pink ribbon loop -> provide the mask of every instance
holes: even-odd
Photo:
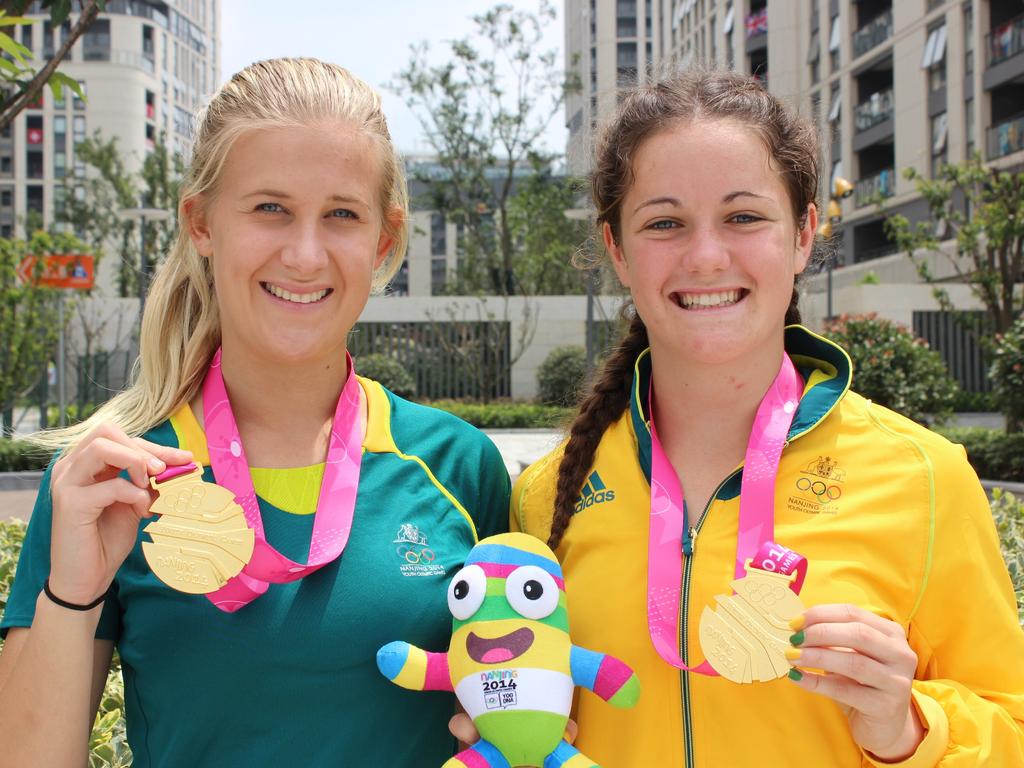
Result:
[[[780,370],[758,408],[751,431],[744,461],[740,498],[739,526],[734,575],[738,579],[746,575],[746,563],[763,570],[796,575],[790,586],[798,593],[806,573],[807,561],[796,553],[774,543],[774,490],[780,460],[803,388],[803,382],[788,355],[784,353]],[[666,662],[680,669],[708,675],[718,675],[707,661],[695,666],[686,666],[679,653],[681,596],[683,561],[683,536],[686,520],[684,496],[677,474],[665,454],[657,435],[654,419],[653,386],[650,398],[652,456],[648,564],[648,623],[652,644]]]
[[[239,575],[206,597],[221,611],[234,612],[266,592],[270,583],[285,583],[301,579],[338,558],[346,546],[351,530],[358,487],[365,426],[360,416],[359,386],[351,358],[347,353],[348,376],[336,406],[323,478],[319,495],[307,563],[299,563],[284,556],[267,541],[259,508],[246,457],[228,397],[221,369],[221,350],[217,349],[203,385],[204,425],[212,468],[217,483],[233,492],[255,537],[255,548],[251,559]]]

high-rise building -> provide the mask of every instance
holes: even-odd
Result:
[[[571,171],[586,171],[595,124],[613,111],[619,86],[630,81],[628,74],[668,60],[683,66],[692,62],[716,63],[758,76],[774,92],[817,122],[823,141],[823,190],[838,176],[855,184],[855,194],[843,202],[843,225],[839,232],[837,263],[842,266],[894,253],[875,200],[885,197],[888,213],[898,212],[918,221],[927,214],[927,205],[901,171],[909,167],[933,176],[944,163],[961,161],[976,152],[996,167],[1015,167],[1024,163],[1024,14],[1019,0],[667,0],[566,0],[566,61],[583,75],[583,93],[567,103],[568,151]]]
[[[47,227],[63,205],[67,179],[85,178],[86,168],[75,157],[75,147],[81,140],[98,132],[104,138],[116,138],[130,170],[137,170],[160,136],[169,148],[187,155],[191,142],[193,112],[219,82],[219,0],[107,0],[104,11],[75,43],[59,70],[80,82],[87,99],[82,100],[66,89],[64,99],[56,102],[49,88],[45,88],[39,100],[23,111],[0,137],[0,238],[22,234],[26,216],[33,211]],[[35,3],[25,14],[39,21],[14,29],[19,41],[33,53],[33,66],[39,68],[58,49],[73,25],[71,19],[55,30],[47,14]]]

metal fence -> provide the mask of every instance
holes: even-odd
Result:
[[[423,399],[463,398],[490,399],[511,396],[511,329],[508,321],[411,321],[407,322],[358,322],[349,337],[348,347],[353,357],[374,353],[384,354],[400,362],[416,382],[417,398]]]
[[[992,387],[987,374],[988,367],[976,333],[972,328],[979,327],[984,321],[984,312],[973,312],[913,311],[913,332],[927,341],[932,348],[939,352],[946,364],[951,375],[957,380],[965,392],[990,392]]]

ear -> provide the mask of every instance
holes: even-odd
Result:
[[[198,253],[206,259],[213,255],[212,234],[209,225],[204,203],[200,196],[189,198],[183,202],[182,207],[183,217],[191,239]]]
[[[391,233],[400,231],[401,227],[405,225],[406,215],[405,211],[399,207],[395,207],[388,212],[381,230],[377,245],[374,261],[374,270],[379,269],[382,265],[395,244],[396,239]]]
[[[624,287],[629,288],[630,284],[628,265],[624,254],[620,245],[615,242],[614,236],[610,225],[607,221],[602,224],[602,233],[604,245],[611,258],[612,264],[620,282]]]
[[[818,208],[813,202],[808,205],[804,218],[803,226],[797,233],[796,254],[794,262],[794,274],[801,274],[806,267],[812,254],[818,225]]]

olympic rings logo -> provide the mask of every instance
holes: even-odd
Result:
[[[418,550],[405,545],[401,545],[396,548],[396,553],[410,564],[431,563],[435,560],[436,556],[433,550],[427,547]]]
[[[838,486],[834,485],[828,486],[820,480],[812,481],[808,478],[799,478],[796,483],[797,489],[803,491],[809,491],[815,495],[820,503],[825,503],[825,499],[834,501],[840,498],[842,494],[842,489]]]

